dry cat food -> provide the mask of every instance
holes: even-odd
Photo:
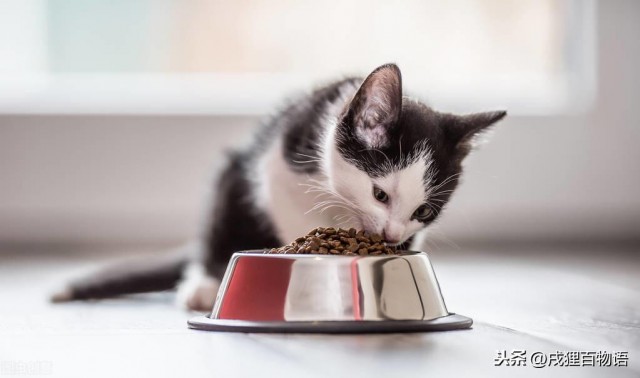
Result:
[[[264,252],[271,254],[304,254],[345,255],[352,256],[359,255],[363,256],[394,255],[399,254],[395,246],[388,246],[380,235],[376,234],[370,234],[364,231],[357,231],[353,228],[347,229],[329,227],[329,228],[318,227],[310,231],[307,235],[298,238],[290,244],[279,248],[274,248]]]

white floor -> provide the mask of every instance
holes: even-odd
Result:
[[[449,310],[475,318],[472,330],[419,334],[362,335],[353,336],[208,333],[186,329],[186,320],[194,315],[175,308],[172,293],[162,293],[95,302],[52,305],[47,302],[47,293],[66,279],[96,267],[115,255],[0,250],[0,375],[42,375],[58,377],[117,377],[121,376],[188,377],[359,377],[574,376],[640,377],[640,254],[639,249],[601,248],[578,249],[539,247],[516,250],[479,248],[473,251],[452,250],[431,255]],[[534,368],[528,359],[527,366],[493,366],[498,350],[525,350],[529,358],[535,352],[553,353],[557,351],[620,351],[629,353],[628,367],[554,367]]]

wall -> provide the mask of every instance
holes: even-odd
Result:
[[[171,242],[185,239],[195,234],[202,202],[211,170],[224,149],[246,138],[258,120],[250,117],[179,116],[163,117],[144,116],[0,115],[0,243],[47,243],[64,244],[106,242]],[[640,1],[599,2],[598,9],[598,94],[594,108],[584,114],[547,117],[511,117],[499,125],[491,141],[469,159],[465,181],[441,223],[441,231],[455,242],[478,241],[511,241],[640,240],[640,148],[640,113],[637,108],[640,94]]]

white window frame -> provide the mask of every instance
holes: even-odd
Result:
[[[317,85],[317,80],[297,74],[212,74],[208,73],[176,74],[129,73],[125,74],[46,74],[0,75],[0,113],[21,114],[139,114],[248,115],[260,115],[271,112],[284,98]],[[448,87],[430,87],[428,93],[413,92],[438,108],[449,111],[475,111],[480,109],[505,108],[513,115],[550,115],[584,112],[593,104],[596,88],[596,4],[594,0],[583,1],[575,0],[571,3],[572,11],[565,25],[572,49],[565,56],[567,70],[556,78],[521,77],[506,79],[487,77],[476,83],[465,83],[464,88]],[[411,77],[405,77],[406,88],[411,91]]]

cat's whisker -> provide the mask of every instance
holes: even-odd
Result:
[[[303,186],[316,189],[322,190],[326,190],[326,188],[322,186],[315,184],[301,183],[296,184],[299,186]],[[308,181],[311,181],[313,179],[308,179]]]
[[[460,173],[453,174],[447,177],[447,178],[437,185],[431,188],[431,191],[436,191],[460,176],[461,175],[461,171]]]
[[[434,193],[433,195],[436,195],[445,193],[449,193],[454,191],[454,189],[447,189],[445,190],[440,190]]]
[[[387,165],[386,169],[389,170],[393,170],[394,166],[394,165],[387,155],[382,151],[378,149],[374,148],[369,148],[361,151],[373,151],[382,154],[385,159],[387,163]]]
[[[431,204],[434,205],[440,206],[440,207],[446,204],[448,202],[443,200],[432,198],[431,198],[426,201],[426,202]]]
[[[317,184],[316,187],[319,190],[323,191],[332,196],[340,200],[347,205],[351,207],[360,211],[357,207],[356,204],[351,201],[347,199],[343,196],[327,187],[326,184],[325,184],[318,180],[314,179],[310,179],[307,181]]]
[[[305,191],[305,193],[319,192],[320,191],[325,192],[322,189],[311,185],[302,184],[298,184],[298,185],[303,186],[307,186],[307,188]]]
[[[331,193],[325,192],[327,191],[320,188],[315,188],[311,187],[307,189],[306,189],[304,193],[307,194],[312,194],[317,193],[314,197],[314,199],[317,199],[321,197],[322,196],[332,196]]]
[[[440,210],[440,208],[433,207],[436,206],[428,203],[425,204],[431,209],[431,211],[435,213],[435,214],[439,214]]]
[[[298,152],[296,152],[297,155],[305,157],[312,159],[320,160],[318,156],[314,156],[305,154]]]
[[[338,214],[333,217],[333,220],[337,221],[341,221],[345,219],[345,218],[349,216],[348,214]]]
[[[314,163],[321,162],[321,160],[290,160],[293,162],[299,164],[303,164]]]
[[[453,193],[455,191],[453,190],[444,190],[436,193],[430,194],[430,197],[436,197],[441,196],[447,194]]]
[[[337,198],[342,197],[337,195],[337,194],[330,190],[325,187],[317,185],[301,183],[297,184],[299,185],[308,187],[305,193],[320,193],[320,195],[329,195]],[[309,179],[309,181],[318,182],[317,180]]]
[[[314,200],[320,199],[321,197],[325,196],[329,196],[330,194],[322,192],[314,196]]]
[[[428,250],[429,251],[438,249],[437,246],[432,239],[428,236],[422,241],[423,245],[419,247],[423,248],[422,247]],[[432,246],[433,244],[433,248]]]
[[[438,214],[442,211],[442,207],[441,205],[433,204],[429,204],[430,208],[436,212],[436,214]]]
[[[336,203],[340,203],[338,202],[327,200],[324,201],[320,201],[315,203],[310,210],[307,211],[307,213],[321,208],[326,205]]]
[[[334,208],[338,208],[346,210],[349,208],[339,205],[335,204],[331,204],[322,208],[322,209],[318,212],[323,213],[329,209]]]
[[[354,217],[350,216],[349,218],[345,220],[338,223],[337,226],[340,227],[341,227],[347,224],[352,224],[353,222]]]
[[[314,205],[304,214],[307,214],[320,208],[327,204],[327,201],[321,201],[314,203]]]
[[[438,238],[450,247],[457,249],[455,250],[460,250],[461,248],[457,243],[448,237],[446,235],[437,224],[435,224],[430,228],[430,232],[436,233],[434,234],[435,238],[438,239]]]
[[[319,213],[323,213],[330,208],[340,208],[354,213],[354,209],[349,207],[342,202],[336,199],[321,201],[315,203],[313,207],[304,213],[307,214],[314,211],[318,211]]]
[[[430,187],[430,191],[431,193],[440,191],[442,189],[448,184],[452,182],[457,178],[450,178],[431,188]]]

